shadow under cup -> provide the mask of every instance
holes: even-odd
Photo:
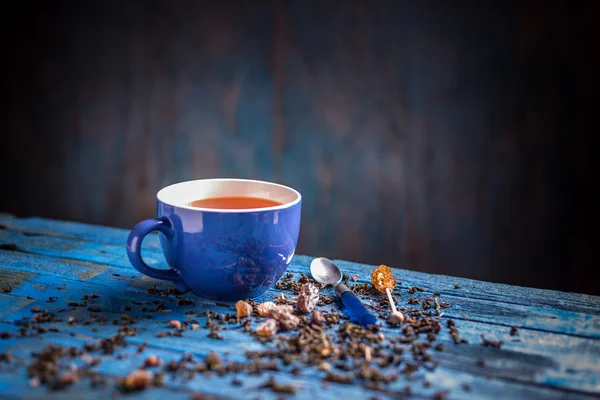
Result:
[[[287,268],[295,252],[299,233],[301,216],[301,195],[296,190],[269,182],[235,179],[208,179],[178,183],[160,190],[157,195],[158,218],[141,221],[130,233],[127,245],[128,256],[134,267],[142,273],[154,278],[174,281],[180,291],[190,290],[199,297],[220,301],[233,301],[241,299],[260,297],[279,280]],[[253,209],[212,209],[191,207],[186,204],[198,199],[216,197],[238,197],[268,198],[282,204],[277,206]],[[152,268],[143,262],[140,252],[141,243],[145,235],[154,230],[159,231],[161,244],[169,270]]]

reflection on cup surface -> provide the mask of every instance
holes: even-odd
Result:
[[[141,222],[131,231],[128,252],[133,265],[141,272],[150,276],[174,281],[180,290],[190,289],[194,294],[207,299],[226,301],[260,297],[282,276],[294,255],[299,233],[301,210],[301,195],[293,189],[280,185],[266,182],[235,179],[210,179],[184,182],[163,188],[157,195],[158,218]],[[166,261],[171,269],[160,273],[144,264],[134,243],[153,228],[161,232],[160,239]],[[197,200],[202,198],[247,197],[259,197],[269,201],[244,203],[248,205],[273,205],[264,207],[232,208],[217,209],[204,207]],[[157,221],[154,228],[149,221]],[[212,206],[218,203],[204,202]],[[190,205],[193,201],[201,206]]]

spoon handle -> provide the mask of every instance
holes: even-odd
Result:
[[[340,284],[335,287],[335,292],[340,298],[345,307],[350,318],[354,320],[364,327],[376,324],[377,320],[375,316],[371,314],[357,296],[345,285]]]

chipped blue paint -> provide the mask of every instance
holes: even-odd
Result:
[[[19,297],[15,297],[8,295],[0,293],[0,303],[2,306],[0,309],[0,318],[4,317],[4,316],[21,309],[31,304],[33,301],[28,299]]]

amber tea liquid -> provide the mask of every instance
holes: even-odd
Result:
[[[264,208],[283,205],[283,203],[268,199],[252,197],[214,197],[210,198],[200,199],[185,204],[192,207],[218,209],[243,209]]]

